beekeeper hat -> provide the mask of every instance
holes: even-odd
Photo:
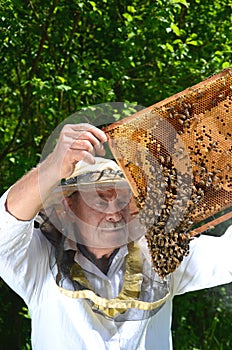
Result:
[[[46,206],[54,204],[59,202],[62,197],[67,197],[76,191],[81,190],[87,190],[93,187],[102,187],[121,186],[125,186],[129,187],[128,183],[123,174],[120,168],[116,162],[112,160],[100,157],[95,157],[95,164],[90,164],[82,160],[77,163],[73,172],[71,176],[61,181],[61,182],[55,189],[46,203]]]

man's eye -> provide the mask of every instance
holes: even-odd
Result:
[[[128,200],[118,200],[117,203],[118,207],[121,209],[125,208],[128,204]]]
[[[107,203],[106,201],[96,201],[95,203],[94,201],[94,206],[98,208],[104,207],[108,204]]]

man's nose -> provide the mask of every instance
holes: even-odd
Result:
[[[122,218],[122,216],[121,211],[116,202],[117,201],[110,201],[109,200],[108,205],[106,212],[106,220],[108,221],[117,222],[121,220]]]

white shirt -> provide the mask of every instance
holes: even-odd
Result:
[[[27,222],[19,221],[5,211],[5,204],[6,194],[0,200],[0,275],[11,288],[22,297],[28,306],[32,320],[32,349],[37,350],[94,350],[172,350],[171,329],[172,300],[175,295],[191,291],[231,282],[232,278],[232,261],[231,257],[232,245],[232,227],[221,237],[202,236],[193,240],[190,244],[190,254],[184,260],[178,269],[171,275],[171,292],[170,297],[163,307],[159,310],[157,314],[148,319],[136,321],[115,322],[93,312],[89,304],[84,300],[70,298],[60,293],[50,268],[50,255],[52,248],[50,244],[40,231],[33,229],[33,221]]]

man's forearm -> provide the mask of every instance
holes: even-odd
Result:
[[[7,211],[20,220],[24,220],[24,221],[33,219],[41,208],[42,208],[45,201],[50,195],[55,186],[59,183],[59,177],[57,173],[52,166],[49,166],[49,158],[37,167],[30,171],[18,181],[14,185],[9,192],[7,199],[6,206]]]

